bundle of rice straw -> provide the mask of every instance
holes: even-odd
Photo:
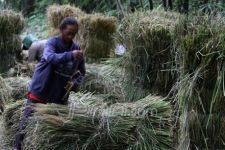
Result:
[[[8,70],[6,74],[6,77],[32,77],[36,64],[34,63],[17,63],[16,65]]]
[[[78,37],[79,44],[81,45],[81,48],[85,50],[86,55],[88,59],[86,60],[91,62],[94,61],[99,61],[104,58],[108,58],[110,56],[110,52],[114,47],[114,42],[113,35],[116,31],[117,27],[117,22],[116,18],[112,17],[108,17],[101,14],[96,14],[92,15],[86,15],[80,18],[80,22],[81,26],[80,33]]]
[[[116,37],[119,43],[125,45],[127,49],[127,53],[117,62],[119,66],[123,66],[126,70],[130,84],[134,84],[138,85],[155,93],[159,93],[165,95],[167,95],[173,84],[176,79],[176,72],[174,69],[175,53],[173,50],[173,39],[174,31],[176,24],[178,24],[180,16],[179,14],[172,12],[167,12],[160,10],[155,10],[150,12],[136,12],[127,16],[122,20],[121,25],[118,32]]]
[[[209,16],[205,15],[203,16],[197,16],[189,20],[184,20],[177,28],[177,43],[179,50],[180,62],[177,63],[180,65],[180,78],[177,87],[178,92],[176,96],[179,108],[178,107],[181,116],[180,125],[181,123],[180,144],[182,150],[183,147],[194,147],[200,149],[225,149],[223,134],[222,130],[224,125],[219,126],[219,124],[223,123],[224,113],[224,107],[225,103],[224,98],[224,80],[225,66],[224,64],[225,40],[224,18],[219,16]],[[188,119],[190,111],[196,112],[195,119]],[[212,136],[211,137],[212,131],[208,129],[216,128],[213,132],[218,137]],[[197,130],[201,132],[192,132],[189,134],[190,130],[196,131]],[[214,123],[218,123],[216,127]]]
[[[20,100],[22,101],[19,101],[9,104],[6,105],[6,108],[3,114],[3,134],[4,140],[3,138],[3,143],[0,143],[9,146],[13,146],[14,142],[15,142],[15,138],[16,132],[19,126],[19,122],[20,122],[22,116],[22,112],[24,108],[25,101],[24,100]]]
[[[0,51],[0,73],[6,73],[9,69],[10,68],[14,66],[15,66],[16,62],[15,59],[16,61],[16,57],[12,54],[2,54]]]
[[[21,51],[21,44],[22,46],[21,42],[22,44],[20,37],[18,35],[12,34],[14,35],[8,35],[6,36],[0,35],[0,53],[12,53],[10,54],[16,53],[20,53]]]
[[[78,8],[70,5],[52,5],[47,8],[47,17],[49,22],[49,26],[55,29],[57,29],[59,26],[62,20],[66,17],[76,17],[74,18],[78,19],[85,14],[85,13]]]
[[[12,77],[3,79],[1,79],[0,84],[1,89],[0,90],[0,98],[5,104],[20,100],[21,99],[26,97],[27,90],[28,84],[29,83],[31,79],[28,77]]]
[[[18,34],[21,32],[24,27],[25,21],[22,15],[11,10],[0,10],[0,73],[4,73],[5,72],[11,67],[15,65],[15,59],[19,57],[21,52],[21,46],[22,44]]]
[[[225,138],[225,125],[224,127],[225,121],[225,116],[222,114],[218,113],[210,114],[211,115],[204,114],[200,114],[197,112],[196,112],[193,111],[188,114],[189,123],[189,135],[191,138],[191,145],[192,147],[196,147],[204,149],[206,147],[205,144],[208,144],[208,148],[211,149],[224,149],[225,145],[224,147],[223,139]]]
[[[25,20],[21,13],[17,13],[11,10],[0,10],[0,34],[1,36],[6,35],[4,36],[9,36],[9,34],[20,34],[20,33],[23,29],[25,25]]]
[[[112,66],[111,65],[109,61],[108,61],[103,64],[86,64],[86,74],[84,83],[81,88],[82,91],[86,91],[95,93],[96,94],[104,94],[109,96],[111,101],[122,102],[126,102],[135,101],[142,98],[146,96],[148,92],[142,88],[133,86],[124,82],[126,75],[125,77],[124,72],[125,71],[120,68],[116,68],[116,69]]]
[[[12,99],[17,100],[27,97],[25,96],[28,90],[28,85],[31,80],[29,77],[11,77],[9,78],[5,78],[4,81],[5,83],[9,88],[8,92],[12,94],[11,95]]]
[[[3,78],[0,76],[0,111],[1,113],[4,109],[6,101],[7,102],[11,100],[10,92],[8,90],[9,88],[6,84]]]
[[[35,109],[36,112],[30,121],[26,129],[26,135],[23,147],[24,150],[37,149],[94,149],[115,150],[124,149],[170,149],[172,141],[170,135],[171,127],[170,120],[171,108],[170,104],[164,101],[162,97],[148,96],[145,98],[134,103],[119,103],[109,106],[101,101],[102,97],[98,98],[87,93],[87,94],[81,96],[77,95],[76,99],[80,101],[71,102],[70,108],[58,105],[37,105]]]
[[[47,17],[49,21],[49,26],[51,27],[50,31],[50,35],[56,35],[59,33],[58,28],[61,22],[65,17],[72,16],[76,18],[80,23],[80,30],[78,35],[76,38],[77,41],[80,45],[83,50],[85,50],[87,57],[87,61],[93,62],[94,61],[99,61],[104,58],[108,58],[110,54],[110,50],[114,48],[114,41],[112,37],[115,32],[116,32],[117,24],[116,18],[112,17],[108,17],[101,14],[88,15],[83,12],[78,8],[73,6],[67,5],[51,5],[47,10]]]
[[[2,86],[2,78],[0,78],[0,96],[1,94],[0,101],[0,114],[4,111],[5,103],[5,99],[7,95],[2,94],[5,93],[3,85],[4,86],[3,84]]]

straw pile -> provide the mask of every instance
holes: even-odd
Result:
[[[13,146],[14,142],[15,142],[15,138],[16,132],[19,126],[19,121],[20,123],[22,113],[24,106],[24,100],[20,100],[22,101],[19,101],[6,105],[6,108],[3,114],[3,130],[4,140],[2,144],[9,146]]]
[[[13,102],[11,101],[16,101],[26,97],[27,89],[28,85],[30,81],[30,78],[28,77],[11,77],[9,78],[1,79],[0,84],[1,89],[0,90],[0,99],[7,104],[8,103]]]
[[[120,74],[117,69],[113,73],[110,73],[108,69],[110,68],[110,66],[102,64],[86,64],[86,72],[84,84],[82,85],[81,90],[95,93],[96,94],[109,94],[121,99],[122,94],[120,83]]]
[[[11,77],[9,78],[5,78],[4,81],[9,88],[8,91],[8,93],[12,93],[11,94],[12,99],[17,100],[27,97],[25,96],[28,90],[28,85],[31,79],[28,77]]]
[[[110,52],[114,47],[114,41],[112,35],[116,32],[117,26],[117,22],[116,18],[112,17],[103,16],[102,14],[96,14],[92,15],[86,15],[80,18],[80,22],[81,26],[80,33],[78,40],[80,43],[82,49],[84,49],[89,62],[95,61],[99,61],[104,58],[108,58],[110,56]]]
[[[25,23],[25,21],[22,15],[11,10],[0,10],[0,73],[7,71],[8,69],[14,65],[15,65],[15,59],[18,58],[19,58],[21,51],[21,41],[18,35],[23,30]]]
[[[25,20],[21,13],[15,13],[14,11],[10,10],[1,10],[0,13],[0,33],[1,37],[3,35],[9,36],[9,34],[20,34],[20,33],[23,29],[25,24]]]
[[[4,111],[5,103],[9,98],[9,97],[8,93],[6,89],[7,89],[7,87],[5,83],[3,78],[0,76],[0,114]]]
[[[86,14],[83,11],[76,7],[69,5],[52,5],[47,8],[47,15],[48,23],[50,28],[49,29],[49,36],[59,35],[59,31],[58,28],[61,22],[65,17],[69,17],[72,16],[79,20],[79,18]]]
[[[184,147],[195,147],[199,149],[225,149],[224,140],[224,132],[220,132],[224,129],[224,107],[225,103],[224,98],[224,80],[225,66],[224,64],[225,40],[224,18],[216,16],[199,16],[190,20],[182,22],[177,28],[178,38],[177,42],[179,47],[180,62],[178,62],[180,66],[180,79],[177,85],[178,92],[177,95],[178,106],[181,113],[181,126],[180,143],[181,149]],[[195,115],[191,119],[188,117],[193,111]]]
[[[57,29],[59,26],[62,20],[66,17],[68,17],[72,16],[76,18],[77,19],[78,19],[85,14],[84,13],[84,12],[80,10],[80,9],[70,5],[52,5],[47,8],[47,16],[49,23],[50,27]]]
[[[91,62],[96,61],[100,62],[99,61],[104,58],[108,58],[110,54],[110,50],[114,48],[114,41],[112,37],[115,32],[116,32],[117,24],[116,18],[112,17],[103,16],[102,14],[98,14],[90,15],[86,14],[80,10],[80,9],[73,6],[67,5],[51,5],[47,10],[47,16],[49,23],[50,28],[50,33],[51,35],[55,35],[59,34],[58,27],[60,23],[65,17],[72,16],[76,18],[80,23],[80,31],[77,37],[76,38],[77,41],[80,45],[83,50],[85,50],[87,58],[87,61]]]
[[[109,98],[110,96],[110,100],[118,102],[126,102],[135,101],[144,97],[149,94],[148,93],[148,92],[140,87],[131,85],[124,82],[125,78],[126,78],[124,70],[120,68],[114,68],[110,63],[112,62],[108,61],[107,61],[103,64],[86,64],[86,72],[84,84],[82,85],[81,90],[84,91],[92,92],[96,94],[103,94],[108,95]]]
[[[173,50],[173,40],[174,30],[179,21],[179,14],[171,12],[170,13],[159,10],[157,10],[150,12],[136,12],[124,18],[121,25],[118,33],[116,37],[119,43],[125,44],[127,48],[127,52],[123,58],[117,63],[125,68],[129,77],[128,77],[131,84],[136,84],[155,93],[159,93],[165,95],[167,95],[173,84],[176,79],[176,72],[174,69],[175,53]]]
[[[32,77],[36,64],[34,63],[17,63],[14,67],[9,69],[10,70],[6,73],[6,77]]]
[[[4,54],[7,53],[13,54],[14,53],[19,53],[16,51],[22,52],[20,51],[21,49],[21,40],[19,36],[14,34],[12,35],[9,34],[6,36],[1,35],[0,38],[0,53]]]
[[[170,133],[171,129],[170,120],[171,109],[170,104],[164,101],[162,97],[148,96],[145,98],[134,103],[119,103],[109,106],[101,100],[104,99],[88,94],[80,96],[77,94],[75,102],[71,101],[70,107],[54,105],[37,105],[35,108],[36,112],[29,123],[28,127],[26,129],[26,137],[23,146],[24,150],[37,149],[108,149],[112,150],[123,149],[171,149],[171,140]]]
[[[8,92],[9,88],[8,86],[5,82],[4,80],[0,75],[0,109],[2,112],[4,108],[4,104],[9,101],[11,100],[11,95],[9,91]]]

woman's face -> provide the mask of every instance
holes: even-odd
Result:
[[[68,25],[63,29],[61,31],[61,35],[63,39],[66,43],[68,43],[72,42],[73,38],[74,38],[78,31],[78,26],[76,25]]]

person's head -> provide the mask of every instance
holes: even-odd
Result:
[[[78,31],[79,26],[77,20],[73,17],[67,17],[65,18],[64,18],[60,24],[59,28],[60,30],[61,35],[63,40],[68,43],[72,42],[73,38],[74,38]]]

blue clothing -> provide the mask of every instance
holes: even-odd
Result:
[[[71,79],[70,77],[74,74],[75,70],[79,71],[81,75],[74,77],[71,78],[74,79],[74,83],[77,83],[75,79],[79,78],[79,80],[84,78],[85,72],[85,64],[84,60],[80,60],[74,59],[72,51],[75,50],[80,50],[79,46],[73,42],[69,45],[65,44],[64,42],[60,36],[56,36],[49,39],[46,44],[44,50],[43,56],[37,66],[34,72],[29,90],[32,94],[43,100],[48,103],[51,103],[64,104],[67,99],[66,100],[62,100],[63,97],[66,93],[65,87],[68,81],[72,80]]]

